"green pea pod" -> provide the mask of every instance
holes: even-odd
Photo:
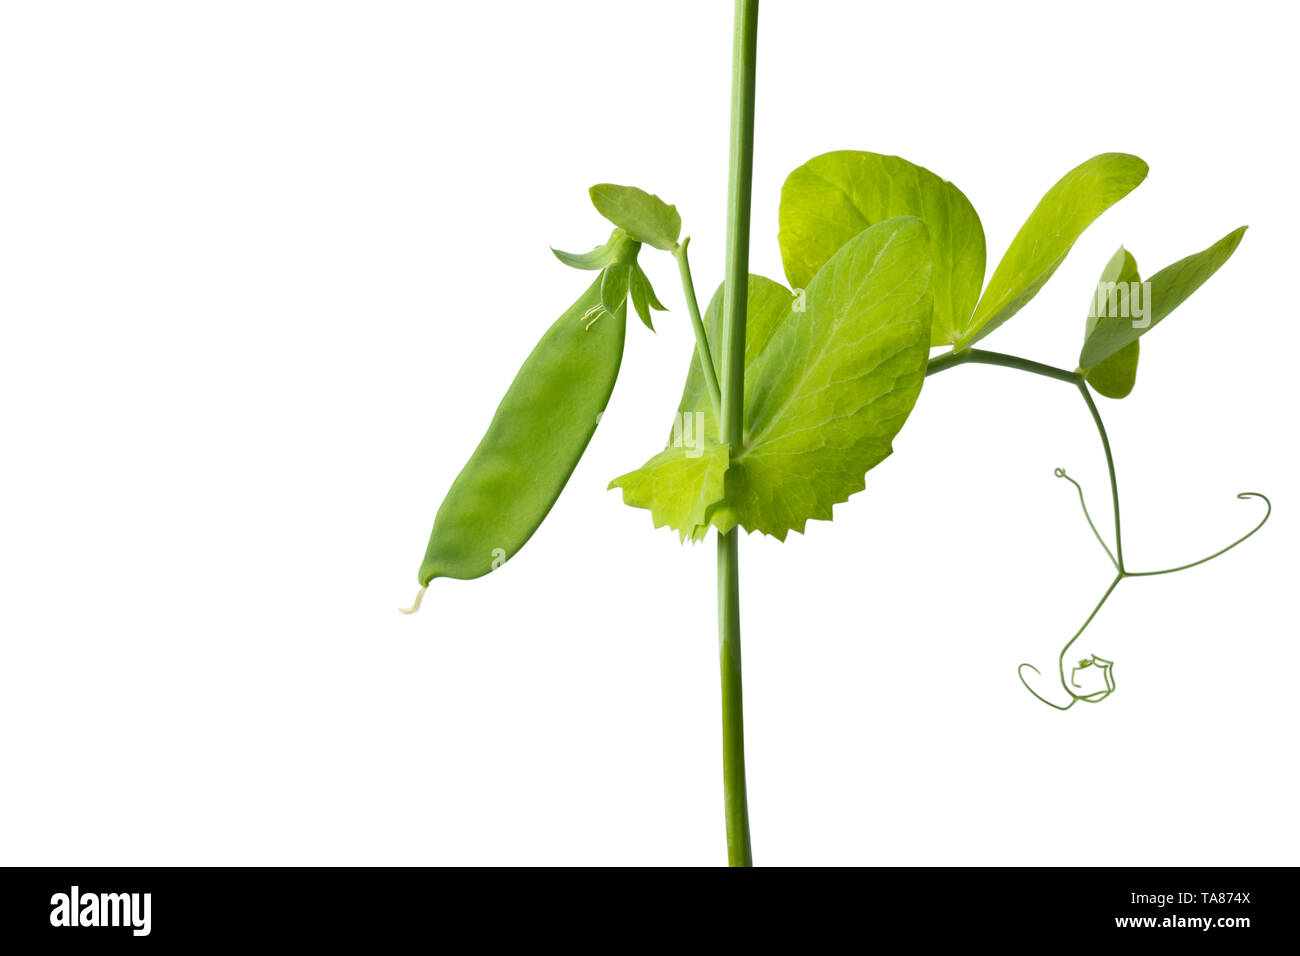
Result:
[[[599,277],[545,334],[524,363],[502,401],[483,439],[452,485],[438,512],[418,578],[422,591],[437,576],[468,580],[483,576],[513,557],[534,533],[553,506],[590,441],[613,390],[621,363],[626,327],[626,303],[620,304],[612,314],[597,310],[601,302],[601,281]],[[419,596],[407,614],[419,608]]]

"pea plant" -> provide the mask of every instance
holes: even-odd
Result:
[[[816,156],[789,174],[780,195],[778,240],[787,283],[748,273],[757,23],[757,0],[736,0],[725,276],[704,310],[699,307],[679,212],[660,198],[636,187],[602,184],[589,190],[594,207],[614,228],[606,241],[587,253],[554,252],[560,262],[596,277],[543,335],[510,386],[484,436],[438,510],[422,565],[414,611],[434,578],[474,579],[494,571],[519,552],[549,513],[593,436],[615,386],[624,350],[628,304],[652,331],[654,311],[666,311],[637,260],[641,254],[668,253],[675,259],[696,343],[666,445],[647,462],[610,482],[629,506],[648,510],[655,528],[670,527],[685,542],[717,537],[724,791],[729,863],[752,863],[745,783],[739,591],[739,529],[784,539],[865,488],[865,475],[887,458],[928,377],[965,365],[987,365],[1045,377],[1076,390],[1096,426],[1109,474],[1113,533],[1109,543],[1088,510],[1082,487],[1060,467],[1054,473],[1072,484],[1088,525],[1116,572],[1091,613],[1061,650],[1050,681],[1032,663],[1019,666],[1020,680],[1036,699],[1060,711],[1105,700],[1115,689],[1112,660],[1071,652],[1106,600],[1124,580],[1184,571],[1219,556],[1256,533],[1272,511],[1267,497],[1255,491],[1237,497],[1262,501],[1266,511],[1249,533],[1212,554],[1173,568],[1134,570],[1125,561],[1115,463],[1094,392],[1115,401],[1129,395],[1135,383],[1141,339],[1177,309],[1234,254],[1245,226],[1142,280],[1133,254],[1119,248],[1080,308],[1084,342],[1073,370],[975,346],[1023,309],[1052,276],[1087,226],[1146,179],[1149,167],[1134,155],[1102,152],[1067,172],[1037,203],[986,282],[986,247],[981,221],[970,201],[952,182],[897,156],[842,150]]]

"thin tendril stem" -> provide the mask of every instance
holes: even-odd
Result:
[[[1032,670],[1041,677],[1041,672],[1034,665],[1027,663],[1022,663],[1018,669],[1018,676],[1022,683],[1029,692],[1041,702],[1057,710],[1065,711],[1069,709],[1077,702],[1078,698],[1071,695],[1070,703],[1065,705],[1059,705],[1047,699],[1034,690],[1025,679],[1023,675],[1024,668],[1028,668]]]
[[[1081,507],[1089,526],[1097,540],[1101,545],[1117,571],[1119,570],[1119,564],[1091,517],[1085,500],[1083,490],[1080,484],[1066,473],[1065,469],[1057,467],[1053,473],[1058,477],[1064,478],[1076,487]]]
[[[1067,644],[1062,648],[1058,660],[1060,677],[1062,685],[1072,697],[1077,697],[1071,689],[1065,677],[1064,662],[1067,653],[1080,637],[1099,612],[1102,607],[1126,575],[1122,572],[1117,574],[1090,614]]]
[[[1118,573],[1086,619],[1073,636],[1061,650],[1058,659],[1058,674],[1061,685],[1071,699],[1068,705],[1059,705],[1042,696],[1027,681],[1024,676],[1024,669],[1029,668],[1041,677],[1041,672],[1032,664],[1022,662],[1017,671],[1018,676],[1024,686],[1035,698],[1057,710],[1067,710],[1078,702],[1097,703],[1109,696],[1116,688],[1111,671],[1112,661],[1106,661],[1095,657],[1091,660],[1103,666],[1106,684],[1105,690],[1092,692],[1088,694],[1079,694],[1074,691],[1065,675],[1065,658],[1071,647],[1075,644],[1126,575]]]
[[[1153,571],[1125,572],[1126,576],[1135,577],[1162,575],[1182,571],[1208,562],[1228,552],[1248,539],[1261,529],[1271,516],[1271,501],[1264,494],[1256,492],[1243,492],[1235,496],[1239,499],[1259,498],[1265,502],[1267,507],[1266,513],[1256,526],[1244,535],[1225,547],[1204,558],[1176,567]]]

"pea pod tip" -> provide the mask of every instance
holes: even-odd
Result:
[[[418,612],[421,606],[424,595],[427,590],[427,585],[423,585],[419,590],[412,604],[409,608],[398,608],[401,614],[410,615]]]

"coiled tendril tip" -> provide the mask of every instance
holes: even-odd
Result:
[[[1043,703],[1055,709],[1064,711],[1069,709],[1076,702],[1076,698],[1072,695],[1069,704],[1061,705],[1054,703],[1041,695],[1033,689],[1025,678],[1023,672],[1025,668],[1028,668],[1041,677],[1041,671],[1033,665],[1028,663],[1022,663],[1019,667],[1017,672],[1020,680],[1027,690],[1036,698]]]

